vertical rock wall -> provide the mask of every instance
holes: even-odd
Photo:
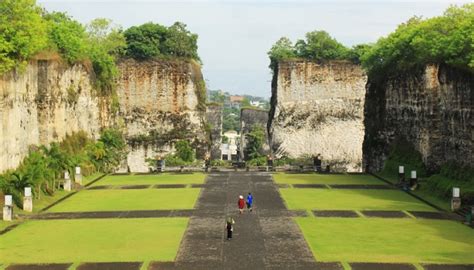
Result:
[[[360,171],[362,164],[362,146],[364,135],[363,119],[364,115],[365,86],[367,78],[361,67],[352,63],[343,61],[332,61],[320,64],[303,60],[293,60],[279,63],[275,71],[272,83],[272,94],[270,116],[268,127],[272,150],[276,156],[286,155],[292,157],[307,156],[322,154],[325,163],[340,171]]]
[[[129,145],[129,153],[126,165],[131,172],[145,172],[149,170],[149,166],[145,159],[154,158],[158,155],[162,156],[173,150],[173,142],[179,139],[190,139],[194,145],[200,149],[200,153],[205,150],[206,136],[204,128],[205,110],[205,93],[202,76],[199,65],[191,61],[177,60],[159,60],[139,61],[128,59],[119,63],[120,76],[117,89],[120,106],[119,115],[123,120]]]
[[[472,166],[474,162],[473,154],[474,122],[472,113],[474,102],[474,77],[472,73],[442,65],[430,65],[412,72],[377,81],[369,80],[367,87],[367,92],[365,114],[365,123],[366,133],[364,143],[364,163],[368,170],[377,171],[381,170],[393,144],[400,139],[413,145],[417,151],[421,153],[423,160],[429,171],[436,172],[440,166],[448,161],[453,161],[458,164]]]
[[[210,156],[211,160],[217,159],[221,159],[221,148],[222,134],[223,112],[223,106],[219,104],[211,104],[207,106],[207,110],[206,115],[208,125],[209,123],[210,133],[210,139],[211,143],[210,148]]]
[[[93,94],[93,73],[90,64],[76,64],[71,66],[63,63],[56,57],[50,57],[31,60],[24,71],[13,71],[0,76],[0,172],[17,167],[27,154],[30,145],[47,144],[54,141],[62,140],[66,134],[83,130],[93,137],[97,137],[101,128],[109,124],[110,118],[107,102]]]
[[[246,147],[247,143],[246,136],[249,132],[251,132],[254,125],[260,126],[265,132],[265,139],[263,147],[265,154],[269,153],[268,136],[268,132],[266,127],[268,122],[268,111],[258,109],[248,108],[242,108],[240,118],[241,129],[240,156],[243,161],[247,157],[244,157],[244,151]]]

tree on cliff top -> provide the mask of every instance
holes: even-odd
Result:
[[[446,10],[443,16],[436,17],[424,20],[418,17],[414,17],[399,26],[396,31],[385,37],[379,39],[372,49],[362,56],[362,63],[372,78],[381,78],[391,73],[402,72],[431,63],[445,63],[454,66],[470,70],[474,70],[474,54],[473,50],[474,38],[474,4],[468,4],[461,7],[451,7]]]
[[[297,58],[315,61],[338,60],[348,60],[359,64],[361,55],[371,46],[367,45],[358,45],[351,48],[346,47],[333,38],[326,31],[313,31],[306,34],[306,40],[300,39],[293,46],[292,41],[285,37],[280,38],[272,47],[268,53],[270,60],[270,67],[273,71],[279,61]]]
[[[149,22],[139,26],[135,26],[131,27],[124,32],[127,44],[126,53],[128,56],[139,60],[143,60],[160,57],[181,57],[199,60],[197,52],[197,35],[192,33],[186,29],[186,25],[180,22],[176,22],[172,26],[168,27]]]
[[[344,59],[347,55],[349,49],[330,36],[327,32],[323,31],[314,31],[306,34],[306,41],[301,39],[296,42],[295,47],[297,56],[304,58],[318,61],[340,59]]]
[[[45,48],[47,42],[46,29],[46,25],[41,16],[41,12],[40,8],[36,6],[34,0],[2,0],[0,3],[0,74],[10,70],[16,67],[25,67],[29,58],[39,51]]]

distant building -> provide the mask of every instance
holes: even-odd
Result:
[[[262,108],[264,104],[263,102],[257,101],[250,101],[250,105],[256,107]]]
[[[244,96],[241,96],[233,95],[229,97],[230,107],[235,108],[241,109],[240,108],[242,103],[244,99]]]
[[[228,138],[228,142],[226,143],[222,143],[221,146],[221,159],[224,160],[232,160],[236,161],[238,158],[238,144],[240,136],[239,135],[236,131],[232,130],[231,130],[224,133],[223,136]]]

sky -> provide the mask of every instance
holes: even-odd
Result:
[[[415,1],[401,0],[360,0],[356,1],[344,0],[293,0],[222,0],[171,1],[167,0],[144,0],[140,1],[126,0],[38,0],[37,2],[49,11],[64,11],[82,23],[86,23],[96,18],[108,18],[125,29],[131,26],[143,24],[150,21],[168,26],[177,21],[184,22],[190,31],[198,34],[198,52],[203,63],[203,73],[208,89],[220,89],[235,94],[246,94],[268,98],[271,94],[271,74],[267,52],[275,41],[284,36],[294,41],[304,38],[305,33],[316,30],[325,30],[340,42],[347,46],[363,43],[375,42],[379,38],[388,34],[396,29],[397,25],[416,15],[426,18],[441,15],[446,8],[453,4],[460,5],[471,1],[456,0],[452,1],[442,0],[421,0]]]

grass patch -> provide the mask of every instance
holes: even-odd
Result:
[[[279,184],[376,184],[378,185],[385,183],[371,175],[361,174],[282,174],[278,173],[273,175],[274,181]]]
[[[165,184],[200,184],[204,183],[206,175],[202,173],[176,174],[170,173],[163,173],[165,174],[145,175],[115,175],[107,176],[102,179],[93,185],[142,185]]]
[[[105,211],[128,210],[148,210],[171,209],[192,209],[199,195],[200,189],[141,189],[139,190],[92,190],[82,191],[70,198],[51,208],[49,212],[69,212],[92,211]]]
[[[296,218],[296,221],[302,230],[306,239],[310,246],[313,253],[321,261],[379,262],[437,263],[463,263],[467,264],[474,263],[474,230],[452,221],[401,219],[362,218],[358,219],[326,218],[317,219],[313,218]]]
[[[175,257],[182,237],[188,222],[188,218],[148,218],[144,219],[65,220],[29,221],[12,231],[0,237],[0,261],[6,264],[15,263],[60,263],[67,262],[150,261],[172,261]]]
[[[365,190],[361,189],[349,190],[325,189],[290,189],[280,189],[282,196],[286,202],[289,209],[308,209],[331,210],[406,210],[429,211],[435,211],[435,209],[417,200],[405,193],[397,190]]]

